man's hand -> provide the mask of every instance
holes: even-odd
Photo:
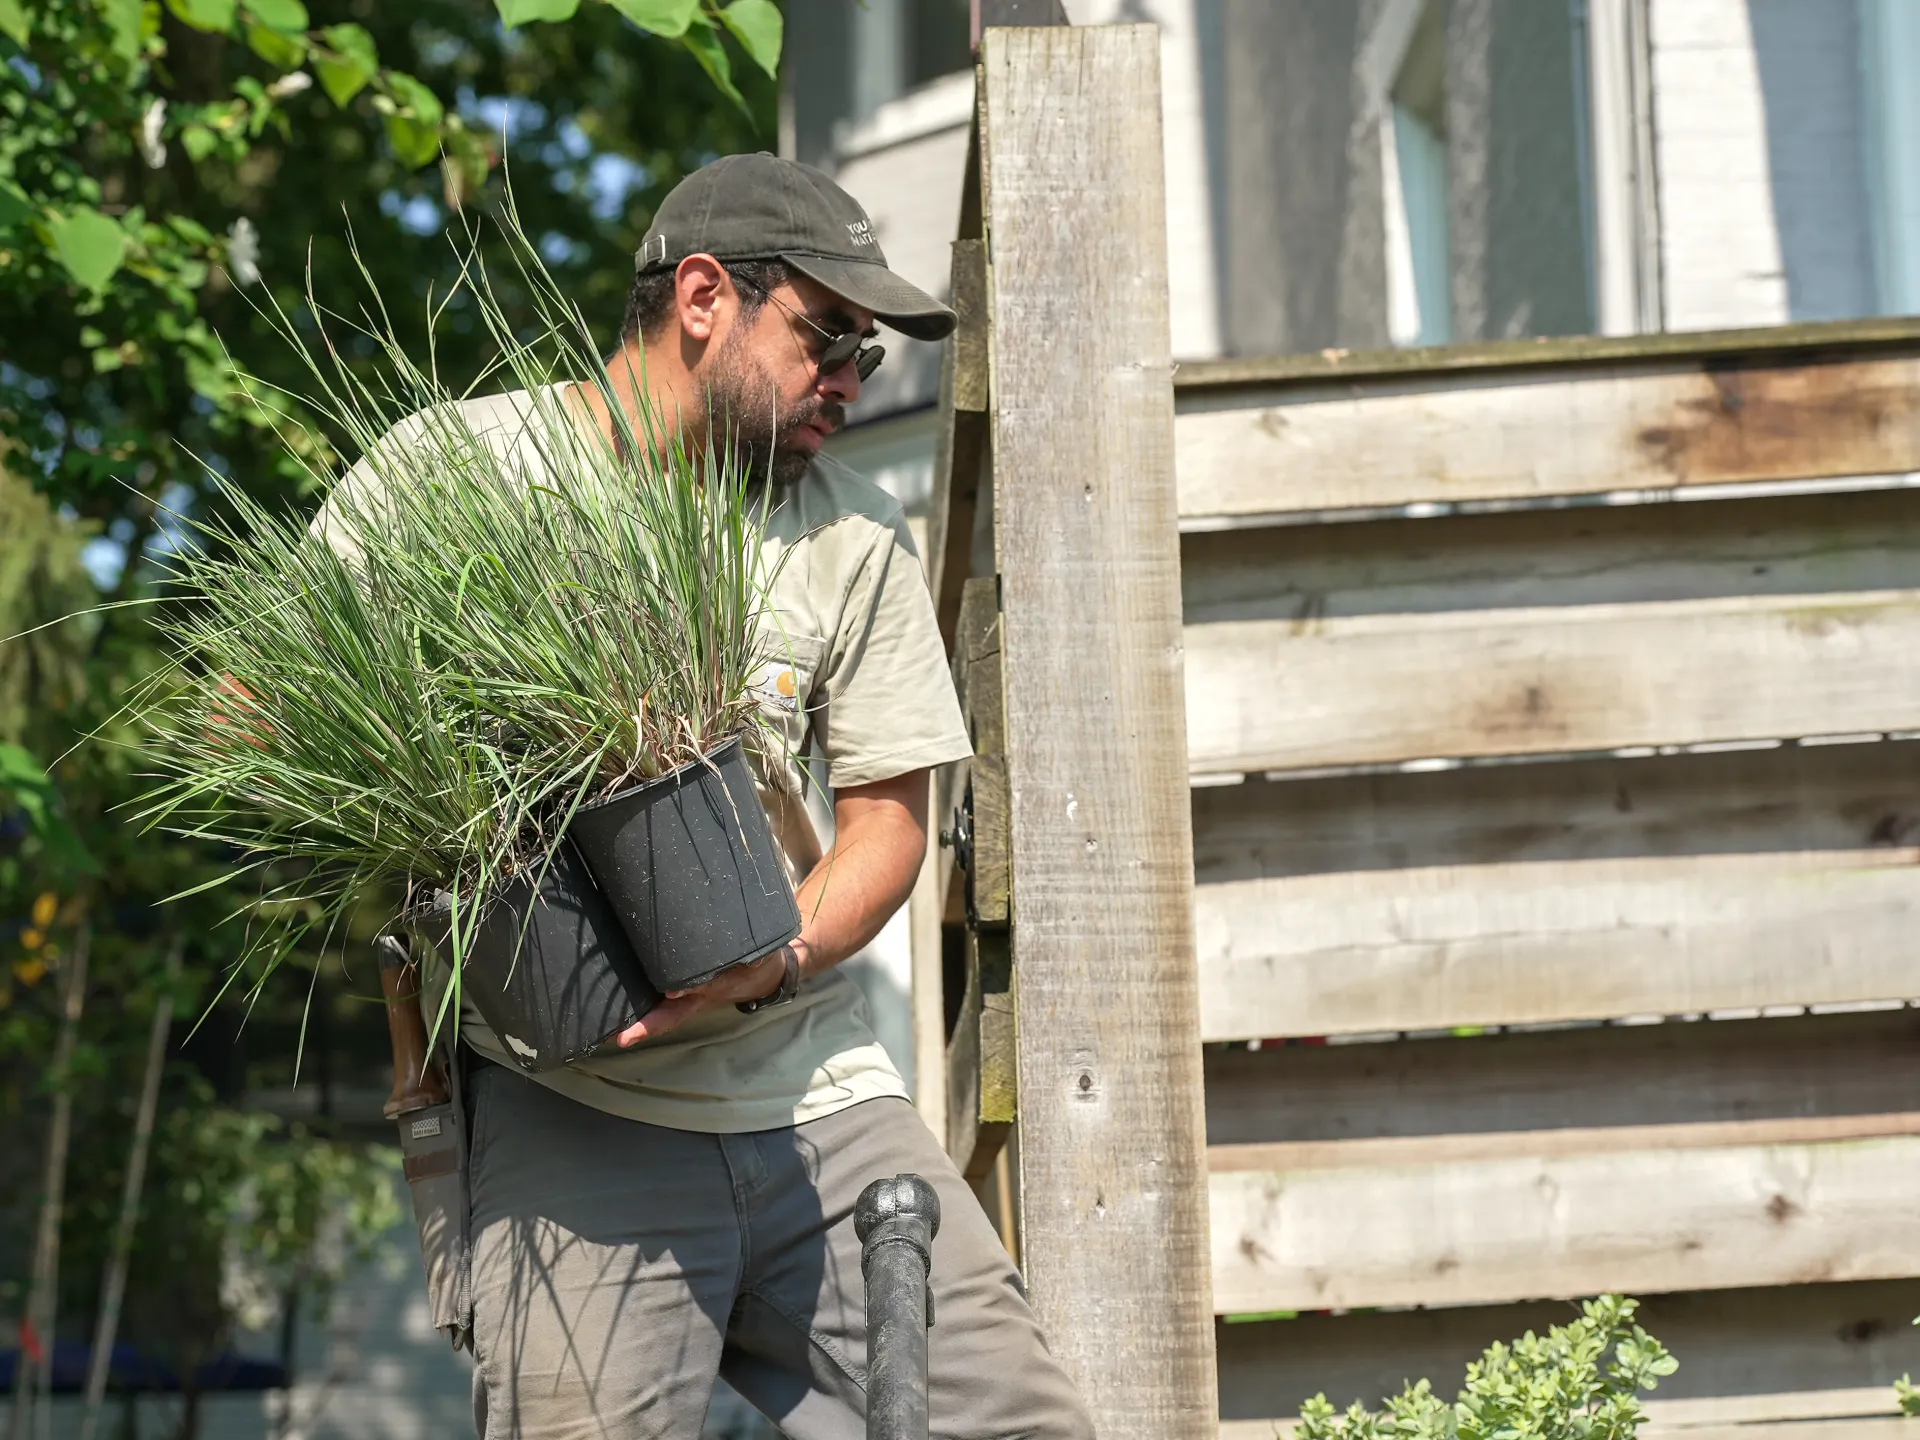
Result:
[[[708,1009],[752,1001],[771,994],[784,979],[784,963],[779,949],[751,963],[733,966],[700,987],[668,993],[655,1007],[616,1037],[616,1044],[623,1049],[668,1034],[694,1015]]]

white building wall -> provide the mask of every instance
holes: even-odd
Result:
[[[1854,0],[1651,0],[1650,26],[1666,328],[1679,330],[1777,324],[1871,314],[1875,308],[1863,150],[1859,33]]]
[[[1788,318],[1786,280],[1773,208],[1773,184],[1759,71],[1746,0],[1651,0],[1650,22],[1666,329],[1707,329],[1784,323]]]

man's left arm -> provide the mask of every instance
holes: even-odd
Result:
[[[908,897],[920,869],[927,839],[928,769],[922,768],[885,780],[849,787],[835,792],[835,841],[796,894],[804,924],[795,942],[802,980],[822,973],[867,945]],[[617,1038],[625,1048],[664,1035],[701,1010],[760,999],[775,992],[784,978],[784,958],[776,951],[751,964],[733,967],[698,989],[671,994]]]

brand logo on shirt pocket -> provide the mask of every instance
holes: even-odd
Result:
[[[782,660],[766,664],[750,687],[750,692],[761,705],[784,714],[796,714],[799,706],[799,684],[796,672],[792,665]]]
[[[826,641],[820,637],[803,634],[780,633],[768,637],[761,652],[763,656],[747,692],[765,714],[775,717],[801,717],[810,699],[826,648]]]

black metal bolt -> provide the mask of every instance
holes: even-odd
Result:
[[[858,1198],[855,1214],[856,1233],[863,1245],[862,1265],[867,1297],[867,1434],[870,1440],[927,1440],[929,1429],[927,1370],[927,1331],[934,1319],[930,1286],[931,1246],[940,1224],[939,1199],[930,1184],[918,1175],[904,1174],[870,1183]]]

